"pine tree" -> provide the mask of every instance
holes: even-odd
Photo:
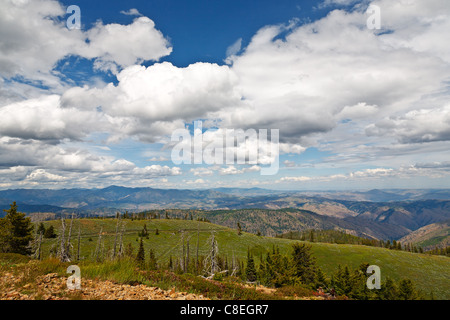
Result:
[[[55,234],[55,230],[53,226],[54,225],[50,225],[45,231],[44,236],[44,238],[48,239],[52,238],[56,238],[57,236],[56,232]]]
[[[142,267],[145,265],[145,251],[142,238],[141,237],[138,252],[136,258],[137,263]]]
[[[172,256],[170,256],[169,259],[168,268],[169,270],[173,270],[173,263]]]
[[[328,286],[328,282],[326,278],[325,274],[322,270],[321,268],[317,268],[316,273],[316,286],[319,287],[326,287]]]
[[[153,249],[150,249],[149,256],[149,269],[152,270],[156,270],[157,268],[157,260],[154,253]]]
[[[236,234],[241,235],[242,234],[242,230],[241,226],[239,222],[237,222],[237,227],[238,233]]]
[[[7,221],[3,226],[9,226],[11,231],[7,240],[8,251],[12,253],[17,253],[27,255],[31,253],[31,248],[30,250],[29,244],[33,239],[33,226],[29,217],[26,217],[25,214],[17,211],[18,208],[15,201],[8,210],[3,210],[6,212],[6,216],[3,218]]]
[[[10,252],[10,241],[12,234],[12,229],[13,229],[10,221],[6,219],[2,218],[0,218],[0,251],[1,253],[5,253]]]
[[[312,230],[310,231],[309,240],[310,242],[314,242],[314,230]]]
[[[404,279],[399,282],[398,287],[398,296],[400,300],[417,300],[419,297],[417,291],[416,291],[412,282],[410,279]]]
[[[381,289],[380,290],[376,290],[377,298],[381,300],[397,300],[398,298],[398,291],[397,287],[395,283],[391,278],[387,278],[385,282],[381,285]]]
[[[256,281],[257,277],[257,274],[255,265],[253,257],[250,253],[249,249],[248,251],[247,264],[245,271],[245,273],[247,281],[252,282]]]
[[[129,258],[133,257],[133,247],[131,243],[127,243],[126,247],[125,248],[125,256],[129,257]]]
[[[311,246],[303,243],[296,243],[292,245],[293,249],[292,256],[293,269],[294,276],[300,279],[302,283],[307,284],[313,283],[315,278],[315,270],[316,266],[315,264],[315,260],[312,256],[311,251]]]
[[[38,227],[37,232],[37,234],[45,234],[46,229],[45,228],[44,224],[41,222]]]

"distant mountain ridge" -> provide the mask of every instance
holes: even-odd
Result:
[[[287,208],[300,210],[314,214],[315,225],[319,227],[325,225],[348,230],[359,235],[387,239],[399,239],[414,231],[430,224],[442,222],[450,219],[450,190],[443,189],[435,190],[385,190],[353,191],[276,191],[259,188],[244,189],[240,188],[222,188],[197,190],[181,189],[158,189],[146,187],[132,188],[117,186],[111,186],[106,188],[94,189],[63,189],[59,190],[41,189],[20,189],[0,191],[0,209],[7,209],[13,201],[17,202],[20,210],[27,213],[46,212],[60,214],[73,212],[83,216],[94,215],[111,215],[118,211],[126,211],[136,212],[154,209],[186,209],[221,210],[265,209],[277,214]],[[289,223],[280,229],[271,221],[270,233],[289,232]],[[215,215],[215,222],[231,225],[236,218],[226,221],[221,217]],[[248,223],[261,226],[261,220],[266,213],[260,212],[260,216]],[[292,228],[300,226],[297,222],[292,222]],[[245,216],[239,215],[239,219],[246,221]],[[247,229],[255,229],[249,224]],[[431,199],[433,194],[438,199]],[[5,213],[0,212],[0,217]]]

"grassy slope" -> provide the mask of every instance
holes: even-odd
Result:
[[[124,237],[124,244],[132,243],[136,254],[138,243],[137,232],[146,224],[150,234],[148,239],[144,241],[146,252],[152,247],[155,252],[159,262],[167,262],[170,256],[174,258],[181,255],[182,250],[180,230],[185,229],[184,238],[189,240],[191,257],[195,257],[195,251],[197,240],[197,227],[200,227],[200,244],[199,255],[205,255],[208,249],[207,241],[214,229],[218,241],[219,253],[230,258],[234,255],[239,259],[246,260],[248,247],[255,254],[257,263],[259,262],[258,256],[272,250],[272,246],[278,246],[281,252],[289,252],[293,240],[257,236],[252,234],[244,233],[238,237],[236,230],[212,224],[186,220],[160,220],[134,221],[126,220],[126,228],[127,232]],[[335,271],[338,265],[348,265],[355,268],[364,262],[377,265],[381,268],[382,278],[390,277],[396,280],[403,278],[410,278],[415,282],[418,288],[428,293],[433,291],[435,298],[450,299],[450,280],[448,276],[450,272],[450,261],[448,257],[424,255],[367,246],[318,243],[311,243],[314,255],[317,259],[318,264],[328,276]],[[114,240],[114,234],[116,223],[113,219],[81,219],[82,236],[81,247],[81,255],[89,259],[95,250],[99,229],[103,227],[105,245],[105,249],[112,248]],[[43,246],[43,252],[44,256],[48,255],[50,247],[56,243],[56,239],[46,239]],[[72,233],[72,242],[75,251],[77,246],[77,237],[79,221],[75,221]],[[61,221],[48,221],[44,223],[47,227],[53,223],[58,233]],[[159,229],[160,234],[155,236],[154,229]],[[93,241],[88,241],[90,237]]]

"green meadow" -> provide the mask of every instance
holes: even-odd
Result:
[[[188,243],[190,258],[195,258],[198,244],[199,256],[205,256],[209,249],[208,241],[213,233],[218,243],[219,255],[226,257],[230,262],[233,257],[242,261],[246,261],[248,249],[252,252],[258,266],[261,257],[277,246],[282,253],[288,253],[294,240],[258,236],[244,232],[239,236],[237,230],[209,223],[189,220],[164,219],[138,220],[123,219],[124,227],[123,242],[124,246],[131,245],[136,254],[139,243],[138,232],[142,230],[145,224],[148,231],[148,239],[144,237],[144,245],[147,256],[150,249],[154,250],[158,263],[167,264],[170,257],[174,261],[182,256],[183,240],[187,251]],[[357,268],[362,262],[381,267],[381,276],[383,280],[389,277],[397,281],[406,278],[412,279],[418,288],[428,295],[432,292],[435,298],[442,299],[450,299],[450,261],[448,257],[414,253],[367,246],[340,244],[316,243],[309,243],[320,267],[329,276],[341,265],[347,265],[352,268]],[[105,256],[111,253],[115,241],[116,219],[82,219],[73,221],[71,240],[73,257],[78,249],[78,230],[81,229],[80,255],[82,260],[93,260],[98,243],[99,233],[102,229],[102,248]],[[56,249],[58,238],[54,239],[44,239],[42,247],[42,254],[44,258],[49,256],[52,247]],[[61,220],[43,222],[47,229],[52,224],[59,236],[61,227]],[[70,220],[66,220],[66,237],[70,224]]]

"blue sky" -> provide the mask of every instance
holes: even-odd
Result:
[[[84,26],[89,27],[99,19],[106,23],[116,23],[129,24],[134,18],[119,13],[135,7],[143,15],[151,17],[158,27],[170,40],[174,47],[173,53],[162,60],[170,61],[181,68],[199,61],[222,64],[226,56],[226,49],[241,37],[246,44],[256,32],[264,26],[285,23],[291,19],[314,20],[326,14],[328,10],[313,9],[317,1],[293,1],[289,0],[277,1],[264,0],[260,1],[213,1],[209,0],[199,1],[161,1],[108,1],[107,4],[101,5],[102,1],[78,1],[72,0],[61,2],[67,6],[74,4],[79,6],[82,10]]]
[[[47,0],[25,1],[7,0],[0,10],[0,189],[25,188],[101,187],[111,185],[176,188],[253,187],[307,190],[394,188],[449,188],[450,106],[450,45],[444,39],[450,30],[448,1],[383,0],[263,1],[65,1]],[[217,137],[227,129],[279,130],[279,169],[276,175],[261,175],[261,168],[269,166],[274,157],[251,164],[175,164],[171,156],[171,136],[175,130],[191,126],[198,120],[203,120],[203,137]],[[81,10],[81,30],[68,30],[65,23],[70,14],[65,12],[68,5],[78,5]],[[379,19],[380,29],[369,28],[367,19]],[[370,8],[378,10],[379,15],[372,15]]]

